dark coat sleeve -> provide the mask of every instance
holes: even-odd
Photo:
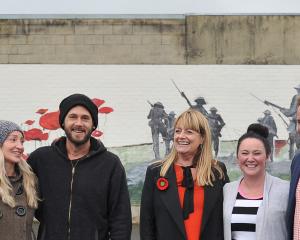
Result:
[[[201,235],[201,239],[206,240],[212,240],[210,239],[219,240],[223,240],[224,238],[223,216],[223,195],[220,194],[214,207],[210,214],[210,218],[209,221],[203,231]],[[209,199],[206,200],[209,201]]]
[[[153,207],[154,201],[153,197],[154,187],[154,181],[153,170],[151,170],[151,166],[148,166],[146,174],[144,184],[142,192],[141,202],[140,219],[140,236],[141,240],[155,240],[156,238],[155,222],[154,211],[154,205]]]
[[[213,186],[205,186],[205,190],[207,194],[205,199],[206,203],[205,205],[210,207],[211,211],[209,213],[208,220],[205,226],[201,226],[202,230],[201,239],[206,240],[214,239],[215,240],[224,240],[223,221],[223,187],[229,180],[226,167],[224,163],[218,161],[217,163],[222,170],[224,175],[224,177],[220,179],[220,176],[218,171],[214,169],[214,173],[216,178],[214,182],[213,181]]]
[[[224,174],[223,187],[226,183],[230,182],[227,172],[227,170],[226,165],[222,162],[219,161],[218,163],[220,166]]]
[[[43,212],[42,213],[43,205],[43,197],[41,191],[40,187],[39,189],[39,183],[37,189],[40,200],[38,203],[38,207],[35,212],[35,218],[40,222],[42,222]],[[36,155],[38,154],[35,152],[34,152],[30,154],[27,160],[28,163],[39,180],[38,171],[38,166],[37,162],[38,158]]]
[[[293,235],[294,217],[296,201],[296,197],[295,197],[298,180],[299,180],[297,176],[299,175],[300,154],[296,154],[293,159],[291,165],[291,178],[289,192],[288,204],[287,208],[286,217],[286,222],[288,233],[288,239],[293,239]]]
[[[127,186],[126,177],[125,171],[119,159],[117,158],[116,164],[110,180],[110,189],[108,202],[109,206],[108,215],[109,213],[109,218],[108,222],[109,226],[110,238],[112,240],[130,240],[132,227],[131,207],[130,203],[129,194]]]

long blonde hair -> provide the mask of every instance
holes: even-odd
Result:
[[[211,141],[211,134],[208,122],[204,115],[198,111],[191,109],[189,109],[178,116],[174,124],[174,127],[179,126],[187,129],[191,129],[201,134],[203,138],[203,143],[199,146],[198,151],[194,157],[194,162],[196,165],[196,181],[198,185],[202,186],[209,185],[213,186],[212,182],[216,179],[213,169],[217,171],[220,179],[224,178],[224,174],[221,168],[213,158],[212,148]],[[177,159],[177,152],[173,145],[170,153],[162,162],[161,170],[160,175],[164,177],[171,166]]]
[[[19,169],[20,173],[23,177],[23,185],[27,201],[28,206],[32,208],[37,208],[38,204],[38,200],[39,200],[37,192],[37,179],[35,175],[32,171],[31,168],[25,160],[21,160],[20,162],[16,163]],[[13,189],[8,177],[7,178],[5,167],[5,160],[1,144],[0,147],[0,195],[2,202],[8,205],[12,208],[16,206],[16,203],[13,195],[12,194]]]

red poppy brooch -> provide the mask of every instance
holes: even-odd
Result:
[[[166,190],[168,188],[169,184],[167,179],[163,177],[162,177],[158,178],[158,179],[156,183],[158,189],[162,191]]]

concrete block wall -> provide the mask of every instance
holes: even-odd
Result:
[[[279,16],[281,15],[267,16],[258,15],[256,16],[187,16],[187,62],[190,64],[300,64],[300,47],[298,43],[300,39],[300,16]]]
[[[154,19],[144,18],[86,19],[0,19],[0,63],[35,63],[58,64],[300,64],[300,47],[298,43],[300,39],[300,16],[286,16],[281,15],[267,16],[260,15],[254,16],[218,16],[206,15],[196,16],[192,15],[179,18],[168,18]]]
[[[185,64],[185,19],[167,19],[163,20],[157,19],[30,19],[18,20],[12,19],[10,20],[0,20],[0,63],[21,63],[76,64],[162,64],[167,62],[171,64]]]

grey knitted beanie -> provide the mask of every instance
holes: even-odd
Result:
[[[16,123],[9,121],[4,120],[0,120],[0,144],[2,145],[4,141],[5,141],[9,134],[15,131],[18,131],[22,133],[23,135],[23,132],[21,128]]]

